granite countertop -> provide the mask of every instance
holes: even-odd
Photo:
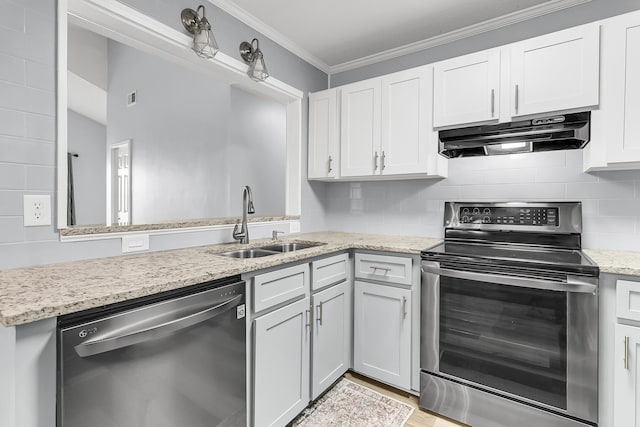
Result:
[[[264,246],[272,241],[267,239],[257,240],[247,245],[233,243],[155,252],[0,271],[0,322],[5,326],[13,326],[158,293],[208,281],[267,268],[348,249],[367,249],[412,254],[419,254],[421,250],[440,243],[442,239],[416,237],[330,232],[317,232],[291,235],[281,239],[325,243],[319,246],[298,251],[250,259],[239,259],[220,256],[219,253],[242,248]]]
[[[324,243],[318,246],[298,251],[250,259],[239,259],[220,256],[219,253],[243,248],[264,246],[272,242],[268,239],[257,240],[248,245],[233,243],[138,254],[0,271],[0,323],[5,326],[13,326],[180,288],[191,285],[285,264],[349,249],[358,249],[384,251],[418,255],[421,250],[439,244],[443,239],[436,238],[333,232],[316,232],[285,236],[281,241],[301,241]],[[620,274],[640,276],[640,253],[634,252],[584,249],[585,253],[598,264],[602,273]]]
[[[640,276],[640,252],[605,250],[585,249],[583,250],[599,267],[601,273],[619,274]]]

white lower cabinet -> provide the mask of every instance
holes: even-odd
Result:
[[[315,399],[328,388],[343,374],[349,369],[350,345],[350,327],[351,323],[350,296],[350,287],[347,281],[317,293],[312,297],[314,313],[314,319],[312,333],[312,365],[311,400]]]
[[[254,323],[254,423],[255,427],[270,426],[284,426],[308,405],[309,399],[309,354],[311,334],[310,329],[311,321],[310,298],[304,299],[288,305],[256,319]]]
[[[405,389],[411,389],[411,326],[412,312],[411,290],[387,285],[355,281],[354,310],[354,371]]]
[[[640,365],[639,355],[640,347],[640,327],[617,324],[615,326],[615,345],[614,352],[615,356],[614,381],[614,427],[636,427],[640,426],[640,418],[638,415],[638,408],[640,408],[640,382],[638,377]]]
[[[313,261],[311,270],[307,263],[259,274],[252,278],[254,291],[253,334],[253,423],[254,427],[273,426],[284,426],[291,421],[314,399],[324,392],[343,374],[349,369],[352,350],[352,289],[349,278],[348,254],[340,254]],[[270,301],[282,293],[290,294],[289,290],[296,287],[298,282],[305,283],[294,298],[303,298],[289,303],[279,300],[281,307],[274,305],[271,311],[263,310],[264,314],[255,312],[263,306],[255,303],[261,301]],[[310,270],[314,271],[313,287],[308,279]],[[318,290],[309,298],[310,287]]]

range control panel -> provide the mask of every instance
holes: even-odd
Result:
[[[491,207],[463,206],[459,208],[459,215],[460,223],[465,224],[500,224],[531,226],[558,226],[559,222],[558,208],[542,207]]]

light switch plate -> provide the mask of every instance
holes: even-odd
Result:
[[[24,212],[23,216],[24,220],[24,226],[46,226],[51,225],[51,200],[50,195],[24,195]]]
[[[133,252],[144,251],[149,250],[149,234],[141,234],[139,235],[123,236],[121,242],[122,240],[122,253],[128,253]]]

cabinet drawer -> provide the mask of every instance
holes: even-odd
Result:
[[[348,266],[349,261],[348,254],[345,253],[312,262],[312,282],[311,287],[313,291],[346,280],[347,276]]]
[[[410,285],[412,284],[412,259],[408,257],[355,253],[355,275],[357,278],[370,279],[379,281]]]
[[[286,268],[255,276],[253,280],[253,290],[254,310],[256,313],[263,310],[307,294],[309,287],[309,264],[302,264]]]
[[[640,321],[640,282],[635,282],[622,280],[618,280],[616,284],[616,314],[618,318],[628,319],[629,320]]]

